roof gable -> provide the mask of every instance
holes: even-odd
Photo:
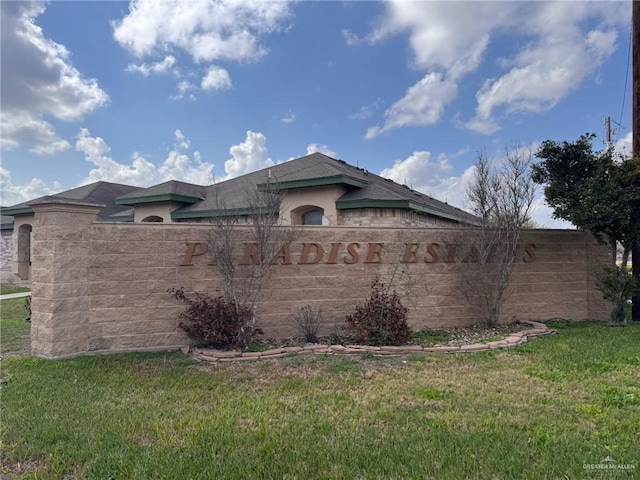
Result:
[[[98,220],[106,220],[110,215],[126,209],[127,207],[116,205],[115,199],[120,196],[134,191],[140,188],[135,186],[100,181],[51,195],[41,197],[9,207],[3,207],[1,212],[5,215],[17,215],[34,213],[31,205],[47,200],[77,201],[96,204],[105,206],[98,213]]]
[[[249,213],[250,202],[249,198],[256,188],[266,190],[265,185],[271,185],[277,190],[284,190],[338,184],[347,186],[348,190],[336,203],[337,209],[364,208],[370,207],[407,209],[429,214],[448,219],[475,223],[479,220],[469,213],[370,172],[318,152],[292,160],[206,187],[204,191],[205,197],[203,201],[178,209],[171,214],[174,219],[197,218],[224,213],[244,216]]]
[[[134,205],[144,203],[151,203],[163,201],[174,201],[191,204],[201,202],[205,197],[205,187],[175,180],[171,180],[148,188],[139,189],[127,194],[121,196],[116,199],[116,204],[121,205]]]

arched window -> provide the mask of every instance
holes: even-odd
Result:
[[[302,225],[321,225],[323,224],[322,220],[324,215],[324,210],[319,208],[315,208],[305,212],[301,216],[301,221]]]
[[[142,219],[142,222],[163,222],[163,218],[158,216],[149,216]]]

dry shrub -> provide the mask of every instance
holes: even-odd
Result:
[[[403,306],[396,291],[391,292],[380,281],[377,276],[371,284],[372,291],[369,298],[362,305],[358,305],[354,313],[346,317],[347,328],[357,342],[370,345],[400,345],[406,343],[411,338],[411,331],[407,323],[408,309]]]
[[[251,324],[252,312],[249,308],[238,304],[226,301],[224,297],[220,296],[215,297],[203,292],[198,292],[188,295],[183,288],[177,289],[173,288],[168,290],[177,299],[187,304],[188,308],[179,315],[184,320],[179,323],[179,327],[184,330],[191,339],[201,346],[212,346],[218,348],[245,348],[255,336],[262,333],[260,329],[246,326]]]

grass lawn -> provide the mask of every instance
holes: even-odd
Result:
[[[27,286],[17,286],[9,284],[0,284],[0,295],[1,295],[24,292],[28,292],[32,289],[31,288]]]
[[[320,356],[297,356],[265,362],[208,365],[194,362],[179,354],[129,354],[47,361],[24,355],[2,359],[2,415],[0,424],[3,478],[59,479],[271,479],[521,479],[639,478],[640,466],[640,324],[617,329],[594,323],[554,324],[560,334],[537,339],[517,349],[465,355],[419,354],[395,358]],[[583,465],[599,464],[608,456],[618,465],[633,464],[634,469],[603,472],[586,470]],[[10,308],[2,308],[2,325],[6,320]]]
[[[3,356],[10,355],[25,354],[30,351],[30,340],[29,335],[30,329],[30,325],[26,320],[28,314],[25,308],[25,298],[16,298],[18,299],[4,300],[0,302],[0,352]]]

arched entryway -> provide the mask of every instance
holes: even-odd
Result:
[[[28,224],[19,226],[16,239],[16,260],[17,268],[13,271],[23,280],[29,280],[31,268],[32,246],[31,235],[32,237],[32,226]]]

